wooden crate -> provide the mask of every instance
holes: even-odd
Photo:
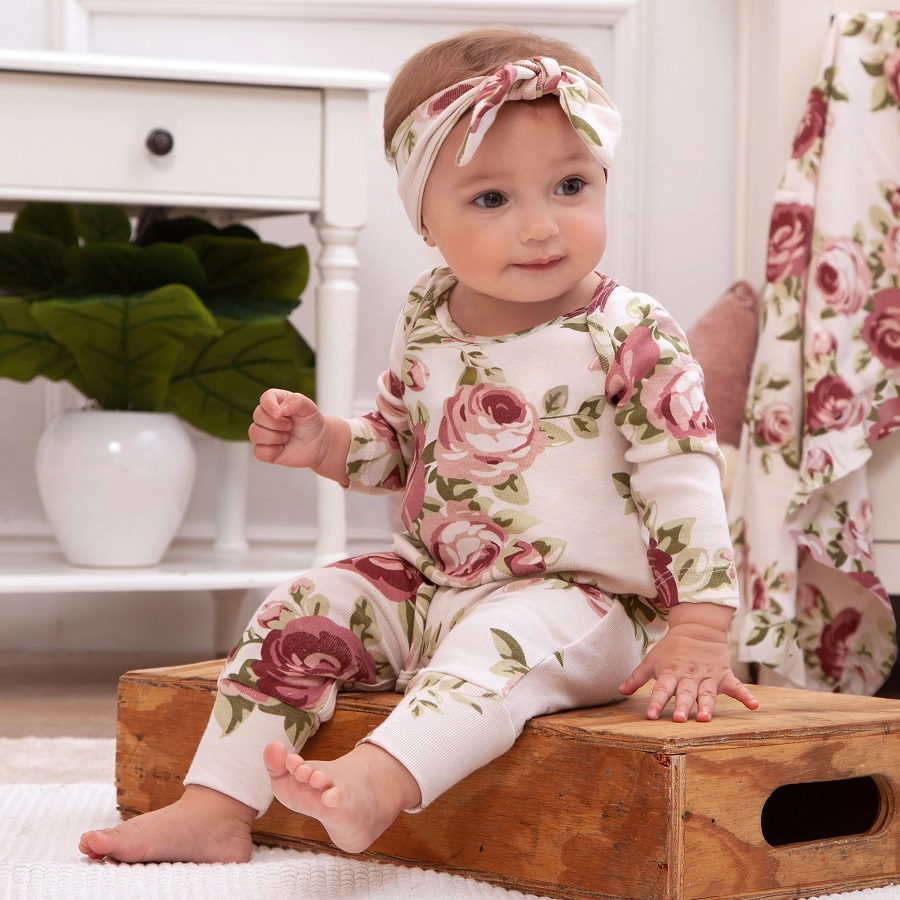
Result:
[[[610,707],[545,716],[531,721],[512,750],[459,784],[418,815],[402,815],[364,856],[386,862],[416,865],[481,879],[521,891],[573,898],[626,898],[630,900],[701,900],[705,898],[793,898],[900,882],[900,701],[759,687],[760,711],[751,713],[729,698],[721,698],[712,724],[645,720],[646,694]],[[181,782],[210,713],[220,661],[128,673],[120,680],[116,774],[119,810],[127,817],[166,805],[182,794]],[[310,758],[332,758],[347,751],[391,709],[397,698],[394,694],[354,694],[341,697],[336,715],[306,747]],[[276,804],[256,824],[257,843],[335,852],[320,824]]]

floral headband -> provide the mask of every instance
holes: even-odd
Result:
[[[417,233],[422,234],[422,201],[426,182],[443,141],[458,121],[471,109],[470,123],[457,155],[457,165],[464,166],[470,161],[503,103],[514,100],[532,100],[548,95],[556,95],[568,119],[600,164],[607,170],[611,165],[621,126],[619,113],[604,89],[589,77],[548,57],[534,57],[501,67],[492,74],[463,81],[445,89],[419,105],[400,126],[392,139],[390,156],[399,177],[398,189],[409,219]]]

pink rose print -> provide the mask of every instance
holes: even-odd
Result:
[[[586,596],[590,608],[601,618],[605,617],[609,612],[612,607],[613,602],[609,596],[595,587],[590,585],[579,585],[575,586]]]
[[[424,576],[410,563],[391,553],[373,553],[343,560],[333,564],[333,567],[353,571],[363,577],[382,593],[389,601],[399,603],[412,599],[424,580]]]
[[[793,143],[792,158],[798,158],[804,155],[818,138],[824,136],[827,112],[827,101],[822,91],[817,88],[813,88],[809,95],[804,113]]]
[[[805,551],[808,556],[815,561],[825,565],[833,567],[833,563],[829,554],[827,546],[824,541],[820,536],[810,532],[793,532],[795,540],[800,548]]]
[[[775,401],[762,409],[760,419],[755,429],[755,436],[762,444],[778,448],[783,446],[792,433],[794,417],[792,405],[785,401]]]
[[[298,617],[288,623],[283,630],[270,632],[265,638],[261,652],[261,659],[252,662],[252,669],[257,678],[257,687],[263,693],[298,709],[314,709],[333,682],[357,682],[373,684],[376,679],[374,662],[357,635],[323,616]]]
[[[821,292],[824,302],[837,313],[848,315],[855,313],[865,304],[872,285],[872,278],[862,249],[851,237],[826,237],[822,250],[814,260],[811,275],[813,282]]]
[[[806,268],[811,241],[813,212],[810,206],[799,204],[776,204],[770,222],[770,229],[768,246],[766,278],[769,283],[781,282],[791,275],[801,276]]]
[[[500,555],[504,544],[504,532],[489,516],[473,511],[464,502],[450,501],[439,513],[425,518],[422,523],[421,537],[437,568],[447,576],[463,584],[476,584],[482,576],[492,568]]]
[[[855,609],[846,608],[837,614],[834,619],[823,628],[820,645],[815,651],[825,676],[836,681],[840,680],[845,668],[850,649],[851,640],[855,635],[861,620],[861,614]]]
[[[442,112],[463,95],[471,88],[472,84],[465,81],[453,86],[433,100],[427,108],[426,118],[432,118]]]
[[[476,97],[474,106],[473,117],[469,130],[469,134],[476,134],[481,126],[484,118],[489,111],[500,104],[506,96],[517,76],[517,68],[512,65],[506,65],[484,84]]]
[[[883,240],[881,249],[878,254],[880,259],[886,270],[895,272],[900,271],[900,226],[895,225],[890,227]],[[900,217],[900,189],[895,191],[895,195],[898,195],[896,201],[898,208],[892,212],[895,216]]]
[[[429,379],[430,375],[428,368],[420,358],[412,356],[408,356],[403,359],[402,378],[402,383],[412,391],[419,392],[424,389]]]
[[[856,571],[847,573],[850,578],[861,586],[870,591],[878,597],[886,607],[891,608],[891,599],[878,577],[873,572]]]
[[[435,454],[439,471],[446,476],[456,477],[486,485],[499,485],[530,467],[546,446],[546,436],[540,429],[540,418],[536,409],[514,388],[481,383],[461,386],[453,397],[446,400],[435,446]]]
[[[651,331],[647,326],[640,325],[634,328],[616,350],[615,357],[609,368],[605,392],[607,398],[614,404],[622,404],[630,401],[635,385],[647,377],[660,360],[660,351]]]
[[[823,598],[822,592],[814,585],[807,583],[802,583],[798,586],[797,595],[797,607],[798,613],[808,617],[821,605]]]
[[[528,576],[544,572],[547,568],[544,558],[529,542],[519,540],[515,543],[513,549],[506,555],[504,559],[512,574],[516,576]]]
[[[768,587],[764,579],[755,568],[751,570],[750,577],[751,609],[756,610],[763,610],[768,608],[770,604],[769,593]]]
[[[684,365],[664,386],[657,383],[659,379],[655,378],[645,382],[640,398],[646,409],[648,419],[652,425],[677,440],[688,438],[702,438],[714,434],[715,425],[704,394],[702,372],[695,361],[683,358]]]
[[[892,188],[888,198],[891,212],[894,217],[900,217],[900,185],[897,185]]]
[[[900,427],[900,398],[891,398],[882,402],[878,409],[878,420],[869,427],[868,440],[874,443],[888,436]]]
[[[825,476],[830,474],[833,470],[834,461],[831,455],[826,451],[819,447],[811,447],[806,452],[806,470],[809,474],[814,476],[818,475]]]
[[[653,576],[657,592],[653,602],[657,607],[667,609],[679,604],[677,585],[671,569],[672,557],[660,548],[655,539],[650,537],[647,556]]]
[[[824,330],[815,331],[812,341],[812,352],[815,359],[820,361],[833,355],[837,349],[837,340],[833,334]]]
[[[871,531],[871,505],[868,500],[863,500],[857,507],[856,515],[847,519],[844,524],[838,540],[839,545],[848,557],[858,560],[870,568],[875,568],[870,539]]]
[[[862,337],[873,353],[887,368],[894,369],[900,367],[900,289],[889,288],[880,291],[874,296],[872,311],[864,320]]]
[[[425,495],[426,479],[424,463],[422,457],[425,441],[425,429],[424,424],[418,423],[412,426],[412,432],[414,440],[413,455],[413,462],[408,474],[406,488],[401,509],[401,518],[407,530],[412,530],[413,523],[421,516]]]
[[[256,620],[261,628],[269,629],[280,620],[282,613],[287,612],[292,612],[291,608],[284,603],[275,601],[270,601],[262,605],[257,613]]]
[[[887,92],[893,99],[894,103],[900,104],[900,47],[891,53],[884,61],[884,72]]]
[[[217,686],[219,691],[226,696],[231,696],[242,697],[254,703],[266,703],[270,698],[269,696],[248,686],[229,678],[221,678]]]
[[[832,429],[842,431],[859,424],[864,419],[865,407],[862,398],[856,394],[842,377],[835,375],[828,375],[821,379],[807,395],[807,410],[806,414],[807,426],[810,433],[815,433],[821,429],[828,430]]]

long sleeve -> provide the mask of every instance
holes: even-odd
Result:
[[[653,298],[621,290],[614,292],[602,314],[588,322],[607,375],[605,397],[614,408],[616,425],[626,440],[625,460],[632,466],[619,476],[620,492],[635,508],[646,531],[649,561],[657,591],[654,604],[664,609],[680,602],[707,602],[737,607],[738,593],[733,553],[721,485],[724,461],[716,443],[714,424],[704,395],[702,370],[690,354],[685,337],[669,315]]]

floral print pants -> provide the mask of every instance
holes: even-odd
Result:
[[[221,672],[214,710],[185,782],[211,787],[264,812],[273,797],[262,759],[263,747],[275,739],[296,750],[333,714],[338,690],[391,690],[405,693],[395,710],[365,740],[384,748],[407,768],[420,785],[423,808],[459,780],[509,750],[529,718],[559,710],[604,704],[620,698],[617,687],[640,661],[642,644],[622,604],[596,589],[553,577],[513,579],[467,588],[433,585],[414,567],[394,554],[372,554],[334,563],[275,589],[259,608]]]

